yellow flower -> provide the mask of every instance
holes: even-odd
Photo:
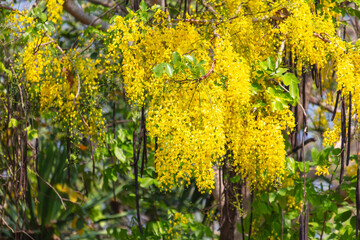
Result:
[[[316,167],[316,171],[315,175],[321,176],[322,175],[324,176],[329,175],[329,170],[328,172],[329,167],[327,166],[318,166]]]

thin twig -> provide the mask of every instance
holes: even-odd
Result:
[[[5,218],[1,217],[2,218],[2,222],[10,229],[13,234],[14,232],[14,231],[8,224],[4,219]]]
[[[206,7],[207,10],[211,12],[215,15],[219,15],[218,14],[214,8],[209,4],[204,1],[206,0],[200,0],[202,5]]]
[[[21,15],[25,15],[20,11],[18,10],[8,6],[1,4],[0,3],[0,8],[6,9],[12,11],[13,11]]]
[[[37,172],[32,170],[29,168],[30,171],[35,173],[38,178],[40,179],[46,184],[56,193],[60,200],[62,205],[66,211],[66,207],[63,201],[63,199],[56,189],[49,183],[40,176]]]
[[[302,148],[302,144],[300,145],[299,145],[295,147],[290,151],[287,152],[287,156],[288,155],[292,154],[296,152],[300,149]],[[314,138],[310,138],[306,140],[305,139],[304,145],[306,145],[312,142],[314,142],[317,140]]]

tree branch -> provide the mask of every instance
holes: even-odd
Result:
[[[302,144],[300,145],[299,145],[293,148],[292,150],[287,152],[287,155],[290,155],[298,151],[298,150],[303,148]],[[310,138],[304,141],[304,146],[312,142],[314,142],[317,140],[314,138]]]
[[[116,4],[114,3],[110,0],[106,1],[98,0],[87,0],[87,1],[92,3],[94,4],[101,5],[105,7],[112,7]]]
[[[87,14],[83,9],[72,0],[66,0],[63,6],[65,10],[69,13],[75,18],[82,23],[87,25],[94,26],[101,25],[100,30],[105,31],[109,28],[109,24],[106,22],[95,16]]]
[[[309,102],[315,105],[317,105],[328,111],[332,113],[334,112],[334,106],[327,104],[321,101],[321,98],[316,97],[312,96],[309,96]]]

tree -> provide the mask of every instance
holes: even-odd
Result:
[[[200,1],[175,1],[118,3],[91,1],[79,5],[73,1],[50,1],[38,2],[28,10],[17,11],[14,6],[2,5],[1,60],[1,162],[4,172],[2,193],[3,211],[4,235],[20,238],[35,238],[76,237],[70,232],[74,229],[89,238],[104,234],[120,239],[202,238],[215,236],[214,221],[218,223],[221,239],[284,239],[333,238],[347,239],[358,236],[360,213],[358,152],[351,155],[351,143],[354,139],[358,150],[357,126],[358,90],[356,65],[359,58],[357,45],[347,27],[350,23],[357,34],[359,11],[352,3],[331,1]],[[314,134],[324,134],[323,147],[316,145],[310,150],[308,144],[315,141]],[[331,117],[334,130],[325,130]],[[193,217],[193,212],[203,217],[202,221]],[[101,222],[107,222],[106,234]],[[122,228],[114,221],[119,218]],[[89,26],[80,27],[79,22]]]

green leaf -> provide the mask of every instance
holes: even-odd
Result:
[[[117,146],[115,146],[114,149],[114,153],[117,159],[124,163],[126,160],[126,156],[124,154],[123,150],[121,149]]]
[[[29,129],[31,130],[27,131],[28,140],[30,140],[30,141],[36,138],[38,138],[38,134],[36,129]]]
[[[319,160],[320,152],[316,149],[318,148],[313,147],[311,151],[312,158],[313,162],[317,163]]]
[[[145,1],[144,0],[140,2],[139,6],[140,10],[145,11],[147,11],[148,7]]]
[[[204,76],[206,73],[205,69],[202,67],[200,67],[200,76]]]
[[[126,138],[126,133],[124,129],[121,128],[117,130],[117,137],[122,143],[125,142]]]
[[[290,172],[294,174],[295,174],[296,168],[296,163],[294,159],[290,157],[289,157],[285,159],[287,160],[287,167]]]
[[[149,18],[148,16],[148,12],[146,11],[141,11],[140,14],[140,19],[145,22],[147,22]]]
[[[165,74],[166,72],[168,76],[171,77],[173,76],[174,70],[173,66],[167,63],[164,64],[165,70]]]
[[[261,61],[260,60],[259,65],[263,70],[267,70],[268,68],[268,66],[267,61]]]
[[[16,128],[17,127],[19,123],[16,119],[12,118],[9,120],[9,123],[8,128]]]
[[[39,17],[42,22],[46,22],[47,18],[47,14],[41,12],[39,16]]]
[[[200,60],[200,62],[196,65],[202,65],[206,63],[206,61],[204,60]]]
[[[153,184],[153,178],[147,177],[143,178],[139,178],[140,186],[143,188],[147,188],[151,185]]]
[[[34,8],[32,12],[35,17],[39,17],[41,15],[42,11],[40,8]]]
[[[163,235],[165,232],[164,226],[162,222],[158,221],[157,222],[158,228],[161,235]]]
[[[267,104],[259,99],[257,99],[255,104],[253,104],[253,107],[258,108],[262,108],[267,106]]]
[[[195,57],[194,57],[190,55],[185,55],[184,58],[188,60],[190,63],[195,64],[196,62],[196,61]]]
[[[303,169],[304,165],[303,167],[303,162],[297,162],[298,167],[301,172],[304,172],[304,167]],[[310,166],[308,162],[305,162],[305,172],[306,174],[309,170]]]
[[[281,196],[285,196],[287,191],[285,188],[281,188],[283,189],[280,189],[276,192]]]
[[[283,110],[284,108],[283,103],[279,101],[275,101],[273,106],[274,108],[274,110],[279,111]]]
[[[282,74],[281,78],[283,82],[286,86],[288,86],[293,83],[299,84],[298,83],[300,82],[296,76],[294,74],[290,73],[287,73],[283,75]]]
[[[269,196],[269,200],[270,204],[274,202],[276,198],[276,193],[272,192],[271,192]]]
[[[255,82],[251,84],[251,89],[253,93],[258,94],[256,93],[262,89],[260,84],[259,84]]]
[[[156,65],[153,69],[154,74],[156,78],[161,77],[163,74],[164,67],[164,63],[159,63],[161,64]]]
[[[299,98],[299,90],[298,83],[300,82],[296,76],[294,74],[290,73],[287,73],[283,75],[282,74],[281,78],[283,82],[286,86],[289,86],[289,93],[291,97],[295,100],[295,103]]]
[[[51,33],[55,32],[55,28],[56,29],[54,24],[51,22],[45,22],[44,25],[45,30]]]
[[[115,16],[112,16],[109,22],[110,24],[114,23],[115,19],[120,16],[116,15],[113,15]]]
[[[181,63],[181,57],[179,53],[175,51],[174,53],[173,51],[173,63],[175,67],[178,67]]]
[[[288,70],[287,68],[278,68],[275,73],[276,75],[280,76]]]
[[[268,87],[267,91],[268,93],[269,94],[273,96],[275,95],[275,88],[271,87]]]
[[[104,175],[107,176],[105,177],[112,181],[116,181],[117,179],[117,174],[114,167],[113,166],[108,168],[104,171]]]
[[[335,217],[335,221],[345,222],[346,221],[351,217],[352,213],[352,211],[350,210],[348,210],[344,212],[340,214],[339,214]]]
[[[160,236],[159,227],[157,224],[158,223],[151,222],[149,223],[148,224],[148,225],[152,232],[155,236]]]
[[[233,183],[236,183],[240,181],[241,180],[241,176],[239,175],[237,175],[233,177],[229,180]]]
[[[267,65],[268,69],[273,70],[275,69],[275,61],[274,57],[268,57],[267,60]]]
[[[297,101],[300,97],[299,96],[299,88],[297,83],[292,82],[289,87],[289,93],[292,98]]]

